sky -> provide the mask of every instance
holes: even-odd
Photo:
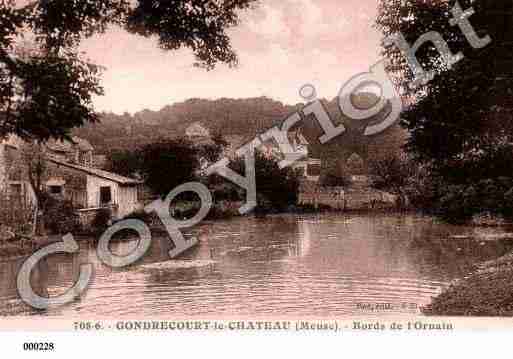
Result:
[[[356,74],[368,71],[370,66],[379,60],[379,33],[373,26],[377,10],[377,0],[259,0],[255,8],[241,12],[241,24],[229,30],[233,46],[239,57],[238,68],[231,68],[222,64],[210,71],[193,66],[194,58],[190,50],[164,51],[158,48],[156,40],[130,35],[121,29],[113,28],[103,35],[86,40],[81,47],[87,57],[96,63],[106,67],[102,79],[106,95],[95,99],[95,110],[119,113],[127,112],[132,113],[145,109],[158,110],[165,106],[191,98],[219,99],[224,97],[241,98],[266,96],[290,104],[294,104],[302,101],[298,90],[305,84],[314,84],[319,97],[334,98],[344,83]]]

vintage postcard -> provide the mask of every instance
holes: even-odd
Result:
[[[212,333],[293,333],[304,336],[400,333],[413,336],[447,335],[470,330],[513,331],[513,3],[507,0],[0,0],[0,333],[22,332],[122,335],[128,340],[140,334]],[[57,352],[65,339],[23,340],[16,352]]]

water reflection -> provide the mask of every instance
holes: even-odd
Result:
[[[77,276],[82,263],[92,263],[95,271],[94,281],[84,298],[67,306],[42,312],[34,311],[20,303],[16,293],[15,277],[21,261],[0,262],[0,312],[4,315],[42,315],[71,317],[96,315],[112,317],[130,316],[207,317],[311,316],[327,317],[362,314],[359,304],[391,303],[394,309],[376,315],[396,315],[400,313],[410,313],[426,303],[452,280],[468,273],[476,263],[503,255],[513,248],[508,229],[479,229],[435,223],[432,218],[419,216],[371,216],[317,215],[301,216],[283,215],[263,219],[245,218],[203,224],[188,235],[200,237],[201,245],[188,253],[179,261],[166,261],[170,246],[168,238],[155,238],[147,256],[137,265],[122,269],[111,269],[98,262],[95,241],[80,241],[80,253],[72,256],[62,255],[52,256],[35,271],[32,279],[39,293],[53,296],[65,291]],[[115,253],[128,253],[134,248],[135,242],[121,242],[114,245]]]

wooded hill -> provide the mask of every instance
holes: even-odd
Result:
[[[127,113],[120,115],[109,113],[103,113],[101,123],[88,125],[74,131],[74,135],[87,139],[94,146],[97,153],[107,154],[113,150],[126,149],[135,150],[158,139],[184,136],[186,129],[197,121],[214,133],[221,133],[225,138],[236,137],[250,140],[256,135],[278,124],[288,116],[301,108],[302,104],[287,105],[266,97],[259,98],[206,100],[202,99],[193,99],[167,106],[158,111],[145,110],[131,115]],[[344,123],[348,131],[328,145],[320,145],[317,139],[321,133],[319,126],[313,118],[307,118],[300,123],[304,133],[312,146],[312,153],[317,157],[327,157],[331,160],[343,160],[355,152],[366,158],[369,152],[376,153],[382,152],[382,147],[397,149],[403,144],[406,132],[397,125],[377,136],[368,138],[363,137],[365,125],[386,114],[386,110],[375,118],[365,121],[353,121],[342,115],[336,99],[330,101],[322,100],[335,123]],[[361,108],[369,107],[377,100],[374,94],[361,94],[353,100]]]

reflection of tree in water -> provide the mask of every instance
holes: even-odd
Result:
[[[16,281],[19,270],[23,264],[23,260],[19,259],[17,260],[12,260],[0,263],[0,316],[5,315],[22,315],[40,313],[42,312],[34,309],[27,305],[19,298]],[[31,281],[34,292],[43,297],[48,297],[48,265],[47,261],[41,260],[32,272]]]
[[[428,272],[431,274],[435,271],[446,278],[452,277],[448,279],[460,278],[475,269],[477,265],[485,261],[497,258],[504,255],[513,249],[513,241],[505,239],[490,241],[484,241],[477,237],[460,235],[469,229],[461,226],[456,233],[449,225],[445,232],[439,228],[447,225],[436,224],[436,226],[428,227],[420,227],[409,243],[408,249],[415,261],[421,274]]]
[[[8,261],[0,263],[0,297],[3,299],[12,298],[16,297],[16,279],[17,271],[21,263],[17,263],[20,261]]]
[[[285,298],[296,305],[299,297],[307,300],[318,293],[328,293],[333,287],[340,291],[332,295],[364,295],[370,292],[385,296],[394,293],[413,298],[425,298],[439,287],[439,282],[445,283],[468,273],[476,263],[501,256],[513,248],[513,240],[482,241],[483,237],[490,233],[500,238],[500,229],[477,231],[471,227],[453,226],[434,222],[430,217],[386,215],[367,216],[326,214],[321,216],[270,216],[264,219],[252,218],[239,218],[227,221],[207,222],[192,230],[186,237],[194,234],[202,240],[200,246],[188,252],[178,261],[169,261],[167,255],[170,245],[169,238],[154,236],[149,254],[133,267],[112,269],[100,263],[96,255],[97,244],[81,242],[80,255],[53,255],[48,258],[47,269],[41,268],[34,273],[40,286],[35,288],[40,294],[46,287],[52,297],[69,288],[78,275],[80,264],[92,263],[96,272],[89,299],[85,296],[83,302],[43,313],[53,315],[81,310],[85,313],[139,311],[155,313],[164,310],[194,314],[196,310],[221,313],[239,305],[239,310],[266,311],[261,301]],[[15,280],[17,269],[15,262],[0,263],[0,299],[16,297]],[[114,253],[126,253],[135,243],[122,242],[113,244],[112,249]],[[145,264],[164,262],[164,268],[154,268]],[[102,303],[110,302],[116,297],[117,303],[100,309]],[[35,313],[28,307],[24,314]],[[0,304],[0,314],[7,313]],[[182,268],[180,261],[186,261]]]

